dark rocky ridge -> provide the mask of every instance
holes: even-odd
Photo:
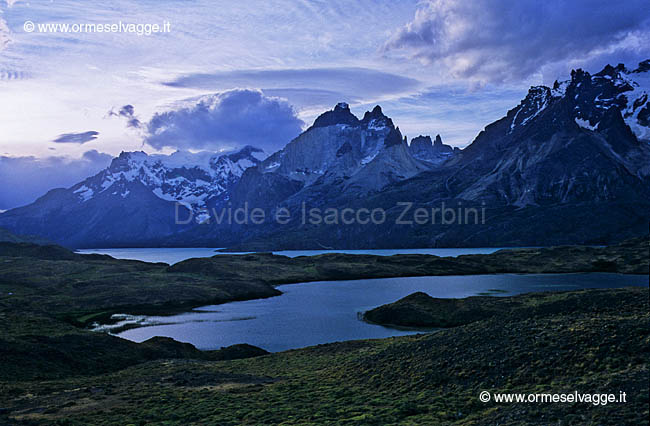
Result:
[[[114,372],[135,365],[155,360],[173,359],[218,361],[248,358],[269,354],[264,350],[248,344],[239,344],[212,351],[201,351],[192,345],[163,337],[154,337],[138,344],[127,340],[101,333],[93,334],[69,334],[61,336],[25,336],[18,339],[0,339],[0,353],[4,366],[0,374],[0,381],[9,380],[37,380],[76,376],[104,374]]]

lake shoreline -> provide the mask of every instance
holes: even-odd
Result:
[[[10,282],[27,274],[34,283],[22,288],[18,285],[5,286],[11,306],[22,306],[22,312],[47,311],[46,329],[65,324],[81,331],[96,323],[110,324],[112,315],[119,314],[167,316],[185,312],[208,305],[216,305],[237,301],[259,300],[281,295],[278,286],[299,283],[381,278],[497,274],[541,274],[599,272],[635,275],[648,273],[648,236],[607,247],[575,246],[529,249],[508,249],[489,254],[462,255],[457,257],[441,257],[417,254],[406,254],[387,256],[332,254],[291,258],[262,253],[243,255],[216,255],[210,258],[192,258],[170,266],[160,263],[149,263],[133,260],[117,260],[105,255],[90,254],[80,255],[58,246],[38,246],[26,243],[0,243],[0,258],[7,259],[0,278]],[[6,322],[9,335],[21,330],[25,322],[22,318],[14,323]],[[34,292],[34,285],[48,287],[42,290],[51,295],[44,299]],[[11,307],[7,318],[17,318]],[[62,270],[54,275],[47,271],[53,268]],[[40,325],[33,331],[39,334]]]
[[[188,313],[200,308],[210,306],[216,306],[236,302],[241,302],[279,297],[285,293],[278,289],[278,294],[240,299],[209,301],[187,303],[162,306],[152,305],[146,305],[122,308],[111,311],[105,311],[94,314],[89,314],[89,319],[84,322],[85,326],[90,326],[89,322],[99,322],[99,325],[112,325],[120,321],[118,319],[114,319],[110,316],[117,315],[150,316],[155,316],[168,317],[184,313]],[[532,274],[524,272],[501,273],[496,272],[489,274],[482,273],[459,275],[454,274],[446,275],[426,275],[390,276],[366,278],[331,280],[300,281],[281,283],[273,286],[275,287],[305,284],[310,284],[322,282],[353,281],[360,281],[370,279],[399,278],[447,277],[454,276],[470,277],[481,275],[492,275],[496,276],[505,275],[565,275],[591,273],[607,273],[605,272],[588,272],[536,273]],[[618,274],[629,276],[646,276],[646,274],[628,273],[617,273],[610,273],[616,275]],[[549,292],[554,292],[554,290],[549,290]]]
[[[132,309],[128,307],[88,314],[88,319],[81,324],[87,328],[95,327],[91,323],[97,323],[96,326],[113,325],[120,321],[111,317],[115,315],[152,316],[168,317],[191,312],[197,309],[208,306],[216,306],[236,302],[241,302],[279,297],[285,294],[279,290],[277,294],[240,299],[226,300],[217,300],[213,302],[207,301],[173,304],[164,306],[150,305],[134,306]],[[413,275],[396,277],[392,276],[378,277],[374,277],[369,279],[400,278],[440,277],[443,276],[459,276],[468,277],[480,275],[534,275],[524,272],[502,273],[495,272],[491,274],[478,273],[476,274],[454,275]],[[276,285],[273,287],[317,283],[323,281],[346,281],[365,280],[369,278],[359,278],[352,280],[348,279],[334,280],[301,281],[282,283]],[[587,272],[564,272],[560,273],[537,273],[540,275],[559,275],[582,274]],[[611,273],[630,276],[646,276],[646,274],[628,273],[618,273]],[[140,328],[140,326],[128,327],[130,328]],[[554,292],[554,290],[549,290],[549,292]],[[120,337],[115,334],[111,333],[111,334]]]
[[[649,237],[626,241],[618,245],[605,247],[591,246],[563,246],[547,248],[505,249],[489,254],[461,255],[457,257],[442,257],[420,254],[401,254],[389,256],[382,256],[359,254],[323,254],[314,256],[293,258],[267,253],[258,253],[235,255],[217,255],[212,257],[189,259],[170,266],[168,272],[198,273],[210,275],[224,274],[246,279],[232,274],[233,268],[257,267],[254,273],[264,273],[278,277],[265,280],[277,293],[261,297],[253,295],[238,300],[250,300],[282,295],[277,286],[322,281],[337,281],[363,279],[405,277],[499,274],[558,274],[599,272],[632,275],[647,275],[649,270],[648,258],[643,254],[648,252]],[[207,300],[178,303],[169,303],[164,306],[146,305],[126,309],[111,310],[109,314],[155,315],[162,316],[173,315],[207,305],[218,305],[238,299],[220,301]],[[100,317],[106,321],[110,315]]]
[[[157,335],[165,336],[193,344],[202,350],[211,350],[243,341],[273,352],[336,341],[371,338],[383,338],[401,335],[405,332],[428,332],[427,327],[406,327],[402,324],[362,320],[363,313],[417,291],[421,291],[446,300],[482,297],[507,298],[515,295],[543,293],[554,294],[591,288],[616,288],[645,285],[646,277],[641,275],[598,273],[577,273],[573,274],[508,274],[408,277],[362,280],[328,281],[282,285],[277,287],[283,294],[277,297],[203,306],[171,315],[167,312],[146,316],[134,316],[128,319],[118,318],[113,328],[101,330],[135,342],[140,342]],[[319,323],[332,323],[332,329],[320,329]],[[367,325],[381,325],[381,330],[368,328]],[[265,336],[275,334],[271,342]],[[312,306],[307,311],[302,306]],[[249,321],[242,323],[243,317]]]

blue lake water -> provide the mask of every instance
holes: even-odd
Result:
[[[171,265],[190,258],[201,258],[210,257],[216,255],[215,248],[121,248],[117,249],[85,249],[77,250],[77,253],[84,254],[102,254],[109,255],[117,259],[123,259],[138,260],[148,262],[163,262]]]
[[[120,337],[139,342],[155,336],[164,336],[191,343],[201,349],[214,349],[239,343],[248,343],[273,352],[338,341],[396,336],[415,333],[415,331],[394,329],[366,323],[359,320],[359,314],[374,307],[395,301],[416,291],[423,291],[434,297],[461,298],[496,289],[504,291],[493,295],[504,296],[530,292],[572,290],[584,288],[613,288],[627,286],[648,286],[648,278],[644,275],[626,275],[599,273],[584,274],[515,274],[395,278],[294,284],[279,286],[284,295],[266,299],[230,303],[203,307],[187,313],[166,317],[145,317],[129,318],[128,322],[136,322],[144,326],[119,333]]]
[[[226,254],[242,254],[240,253],[228,253],[218,252],[216,248],[124,248],[120,249],[83,249],[76,252],[83,254],[106,254],[118,259],[129,259],[150,262],[161,262],[172,264],[191,258],[200,258]],[[371,254],[385,256],[397,254],[426,254],[444,257],[449,256],[453,257],[466,254],[490,254],[500,249],[498,248],[432,248],[430,249],[381,249],[359,250],[294,250],[276,251],[272,253],[289,257],[308,256],[330,253],[363,254]]]

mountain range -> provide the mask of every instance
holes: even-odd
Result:
[[[176,225],[176,216],[188,216],[190,212],[200,218],[200,212],[228,198],[231,190],[246,169],[257,164],[266,156],[262,150],[249,146],[235,152],[219,153],[202,152],[198,153],[179,152],[169,155],[149,155],[143,152],[124,152],[112,160],[109,167],[97,174],[69,188],[52,190],[29,205],[10,210],[1,215],[0,227],[15,231],[19,229],[33,231],[16,233],[42,236],[52,241],[71,247],[129,246],[133,244],[159,244],[166,238],[191,226],[186,224]]]
[[[486,126],[468,147],[461,150],[444,144],[441,137],[418,136],[409,142],[378,105],[360,119],[351,113],[348,104],[340,103],[317,118],[314,124],[280,150],[268,156],[250,145],[236,152],[154,155],[141,152],[121,153],[107,169],[67,189],[54,189],[29,205],[0,214],[0,226],[14,233],[36,235],[71,247],[155,246],[225,246],[237,249],[427,247],[548,245],[569,243],[604,244],[647,233],[650,210],[650,59],[631,71],[622,65],[608,66],[594,75],[580,69],[572,72],[569,80],[531,88],[525,98],[502,118]],[[382,223],[304,223],[305,209],[346,209],[381,209],[386,217]],[[430,213],[435,209],[453,208],[458,219],[471,208],[480,213],[481,222],[401,221],[419,209]],[[216,221],[219,211],[257,207],[267,213],[259,224]],[[286,224],[270,219],[280,211],[288,212]],[[178,223],[178,216],[190,219]]]

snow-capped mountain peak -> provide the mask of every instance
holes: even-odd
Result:
[[[606,111],[615,106],[621,113],[625,122],[633,132],[638,140],[650,141],[650,59],[640,63],[637,69],[630,71],[622,63],[615,66],[608,65],[601,71],[592,75],[580,69],[573,71],[570,80],[555,83],[551,92],[554,101],[564,101],[572,104],[574,119],[580,127],[592,130],[596,128]]]
[[[163,200],[179,202],[194,210],[205,208],[209,202],[227,192],[230,187],[235,184],[247,168],[257,165],[265,156],[262,150],[251,146],[247,146],[237,151],[220,153],[203,151],[195,153],[184,151],[177,151],[169,155],[153,154],[149,155],[144,152],[123,152],[113,160],[108,168],[96,175],[87,179],[71,188],[81,202],[85,202],[102,193],[109,193],[126,198],[129,194],[129,184],[136,183],[144,185],[157,197]]]
[[[601,71],[592,75],[581,69],[571,71],[571,79],[554,83],[552,87],[540,86],[531,87],[527,95],[516,108],[510,111],[507,116],[508,124],[507,135],[522,130],[537,117],[543,114],[552,105],[560,105],[561,112],[555,119],[574,121],[577,126],[587,130],[595,130],[609,109],[613,107],[617,109],[638,140],[650,142],[650,59],[640,63],[637,69],[630,71],[622,64],[615,66],[608,65]]]
[[[370,130],[381,130],[393,128],[394,124],[390,118],[383,114],[382,108],[378,105],[373,108],[373,111],[367,111],[364,115],[363,119],[361,120],[361,124],[366,126]]]

